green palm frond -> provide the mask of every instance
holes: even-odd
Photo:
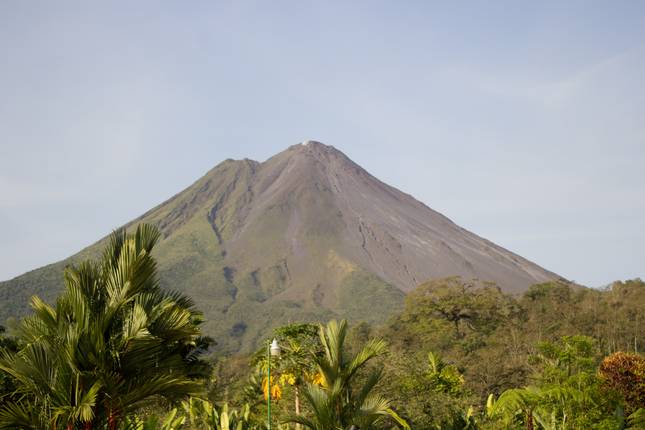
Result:
[[[357,376],[371,360],[386,352],[386,343],[377,339],[368,341],[355,355],[347,355],[344,344],[347,334],[347,322],[332,320],[325,326],[319,326],[319,336],[323,351],[322,355],[313,357],[319,372],[323,377],[324,387],[308,384],[303,391],[303,397],[312,412],[311,417],[294,416],[288,418],[287,422],[293,422],[314,430],[344,429],[356,424],[363,429],[369,429],[380,422],[390,419],[404,428],[408,428],[406,422],[391,409],[389,401],[381,396],[375,395],[373,391],[381,378],[382,370],[378,368],[369,373],[364,381],[359,384]]]
[[[24,319],[17,331],[24,346],[15,354],[4,353],[0,354],[0,369],[7,371],[17,381],[19,393],[29,400],[29,407],[42,412],[38,415],[53,425],[75,425],[90,422],[94,428],[105,423],[110,415],[112,422],[161,397],[173,401],[201,394],[202,389],[191,376],[203,373],[208,369],[198,358],[207,348],[208,340],[202,337],[198,326],[202,321],[202,315],[194,309],[192,301],[179,293],[163,291],[159,288],[155,262],[149,253],[161,236],[155,227],[141,224],[132,235],[120,229],[112,234],[100,260],[96,262],[87,262],[65,269],[65,291],[52,307],[36,297],[32,299],[33,315]],[[19,416],[20,405],[0,407],[0,417]],[[135,426],[146,425],[131,419],[129,425]]]
[[[47,424],[41,420],[39,415],[35,409],[30,405],[22,403],[6,403],[0,410],[0,429],[27,429],[40,430],[46,428]]]
[[[399,427],[405,430],[411,430],[411,428],[407,421],[394,411],[393,409],[389,408],[387,411],[388,415],[397,423]]]
[[[628,429],[645,429],[645,408],[640,408],[627,417],[627,420],[629,425]]]
[[[370,339],[367,343],[353,358],[347,367],[346,371],[348,378],[354,377],[352,376],[369,361],[383,354],[387,349],[387,345],[382,339]]]
[[[539,395],[536,388],[532,387],[526,387],[528,388],[512,389],[504,391],[494,403],[491,412],[491,416],[497,416],[501,414],[513,414],[519,411],[524,411],[533,409],[538,403],[539,399]]]
[[[376,369],[375,371],[371,372],[358,393],[355,400],[357,404],[362,405],[366,402],[367,398],[382,378],[382,369]]]

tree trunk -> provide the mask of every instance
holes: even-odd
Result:
[[[527,413],[527,430],[534,430],[534,425],[533,421],[532,410],[529,410]]]
[[[296,384],[294,393],[295,395],[295,412],[297,416],[300,416],[300,405],[299,392],[299,388]],[[299,423],[295,425],[296,430],[300,430],[301,429],[301,425]]]
[[[117,426],[117,416],[119,415],[112,410],[110,410],[108,418],[108,429],[111,430],[116,430]]]

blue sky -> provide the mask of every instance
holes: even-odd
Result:
[[[0,280],[68,256],[182,189],[225,158],[248,158],[261,161],[297,142],[311,138],[335,146],[378,178],[409,193],[466,228],[569,278],[592,286],[645,275],[645,85],[645,3],[640,1],[473,2],[311,2],[307,1],[219,2],[24,2],[0,1]]]

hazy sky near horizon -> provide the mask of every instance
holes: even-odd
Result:
[[[416,197],[462,226],[564,276],[592,287],[645,274],[645,1],[472,2],[377,1],[88,2],[0,1],[0,281],[69,256],[184,188],[225,158],[252,158],[260,161],[304,139],[314,139],[337,147],[378,178]]]

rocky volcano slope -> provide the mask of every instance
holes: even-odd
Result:
[[[556,278],[555,274],[462,228],[410,196],[379,181],[336,149],[316,141],[293,146],[262,163],[250,160],[227,160],[218,165],[190,187],[128,224],[153,223],[161,229],[164,238],[156,248],[162,284],[190,294],[205,313],[208,333],[216,338],[222,351],[249,350],[266,334],[270,326],[290,321],[326,319],[339,316],[379,322],[401,306],[403,294],[428,279],[457,275],[495,282],[506,291],[521,292],[532,284]],[[66,264],[96,254],[101,245],[101,241],[67,260],[31,272],[0,284],[0,318],[24,314],[29,297],[35,293],[51,301],[62,288],[62,270]]]

